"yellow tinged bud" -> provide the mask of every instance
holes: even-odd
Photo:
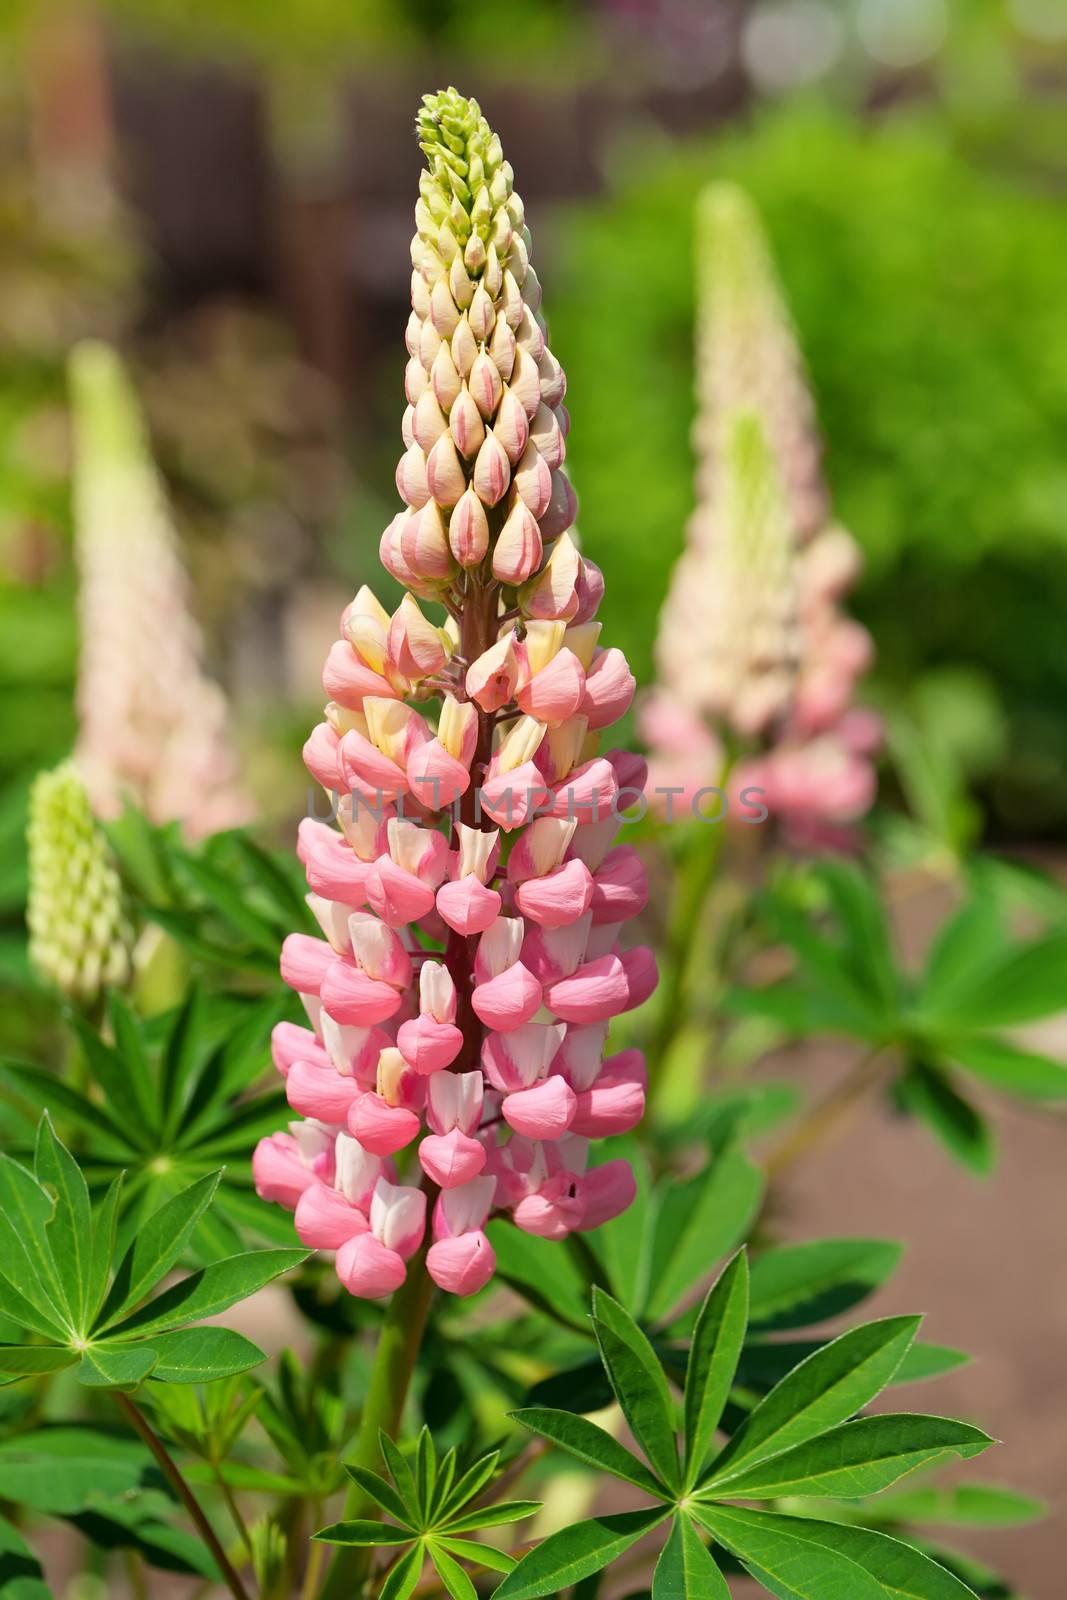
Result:
[[[503,380],[507,383],[511,378],[515,362],[516,350],[516,341],[515,336],[503,315],[497,315],[488,348],[488,352]]]
[[[565,629],[564,644],[575,655],[586,672],[590,669],[603,625],[597,621],[590,621],[579,624],[572,624]]]
[[[566,624],[559,621],[532,621],[527,624],[525,631],[525,639],[529,668],[531,675],[538,673],[554,659],[565,642]]]
[[[400,1103],[402,1078],[406,1070],[406,1064],[400,1051],[393,1046],[382,1050],[379,1058],[377,1070],[377,1092],[388,1105],[395,1106]]]
[[[462,309],[470,305],[475,291],[475,285],[462,258],[457,254],[452,263],[449,274],[449,288],[456,305]]]
[[[530,716],[523,716],[513,723],[502,740],[494,758],[494,766],[497,772],[504,773],[515,770],[533,757],[543,741],[546,731],[546,726]]]
[[[325,708],[324,714],[327,722],[340,739],[348,732],[355,731],[365,737],[369,737],[367,719],[362,713],[341,706],[335,702],[329,702]]]
[[[432,385],[434,394],[443,412],[447,415],[462,389],[462,381],[455,365],[449,345],[443,342],[435,358],[428,380]],[[419,395],[407,397],[417,404]]]
[[[438,728],[438,740],[450,756],[458,760],[462,759],[465,743],[470,739],[470,731],[477,723],[477,709],[472,702],[460,702],[449,694],[444,697]]]
[[[449,508],[455,506],[467,488],[466,478],[450,433],[445,431],[433,447],[426,462],[426,480],[430,493],[439,506]]]
[[[566,776],[585,759],[581,752],[587,732],[588,722],[584,716],[576,716],[549,730],[548,741],[552,765],[557,781]]]
[[[499,372],[490,357],[482,350],[475,360],[468,379],[468,388],[483,418],[487,420],[491,419],[502,397],[502,384]]]
[[[478,353],[478,343],[470,326],[468,315],[464,315],[460,320],[451,341],[451,356],[458,372],[465,378],[469,373]]]
[[[418,357],[427,371],[429,371],[441,342],[441,337],[429,317],[421,324],[418,347]]]
[[[367,695],[363,703],[369,739],[384,755],[398,764],[403,753],[406,732],[409,721],[416,714],[413,709],[400,701]]]
[[[431,295],[431,318],[435,329],[442,338],[450,338],[458,325],[460,314],[452,297],[446,277],[442,277],[434,286]]]
[[[458,449],[463,457],[469,460],[477,454],[485,439],[485,428],[480,413],[465,385],[454,402],[449,414],[449,429]]]
[[[538,365],[521,345],[517,345],[509,387],[521,404],[528,420],[533,421],[542,402],[541,386]]]
[[[427,389],[420,397],[414,409],[413,431],[416,441],[427,455],[439,437],[446,431],[447,423],[432,389]]]
[[[484,283],[478,285],[467,314],[471,329],[478,342],[483,342],[488,338],[495,319],[495,312],[492,299]]]

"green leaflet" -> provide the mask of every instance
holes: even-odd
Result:
[[[684,1486],[689,1489],[698,1478],[720,1422],[735,1377],[748,1321],[748,1259],[742,1251],[730,1262],[703,1303],[694,1328],[689,1354],[684,1395],[685,1447]]]
[[[730,1600],[730,1592],[726,1582],[707,1549],[698,1536],[689,1517],[678,1514],[674,1519],[670,1535],[657,1561],[652,1584],[652,1600]]]
[[[542,1408],[525,1408],[510,1414],[514,1419],[541,1436],[557,1444],[569,1454],[586,1464],[598,1468],[657,1496],[663,1493],[662,1487],[644,1465],[613,1437],[588,1419],[568,1412]]]
[[[761,1252],[752,1259],[750,1317],[752,1324],[769,1330],[808,1326],[851,1308],[889,1279],[901,1259],[902,1247],[894,1242],[874,1239],[846,1238],[775,1247]]]
[[[655,1221],[647,1312],[654,1319],[664,1316],[689,1292],[705,1279],[720,1259],[743,1239],[759,1204],[763,1190],[763,1177],[741,1152],[733,1150],[712,1161],[704,1172],[689,1180],[666,1188]]]
[[[702,1487],[700,1494],[731,1499],[769,1499],[792,1495],[820,1495],[853,1500],[880,1491],[915,1469],[953,1454],[968,1458],[986,1449],[993,1441],[980,1430],[963,1423],[924,1415],[894,1414],[859,1418],[738,1470],[717,1471]]]
[[[804,1520],[745,1510],[737,1507],[715,1505],[694,1507],[694,1518],[719,1542],[734,1555],[755,1578],[781,1600],[885,1600],[883,1589],[858,1563],[838,1551],[816,1544],[807,1532]]]
[[[826,1344],[785,1376],[757,1406],[733,1436],[712,1468],[713,1482],[745,1462],[764,1459],[816,1435],[853,1415],[878,1395],[892,1377],[913,1340],[921,1318],[898,1316],[863,1325]]]
[[[635,1436],[656,1473],[668,1487],[675,1488],[678,1478],[678,1456],[675,1435],[674,1408],[661,1366],[645,1335],[621,1306],[603,1291],[593,1290],[594,1331],[614,1392]]]
[[[542,1596],[555,1595],[568,1586],[604,1569],[667,1518],[668,1510],[657,1508],[594,1518],[574,1525],[550,1536],[524,1556],[495,1592],[493,1600],[535,1600]]]

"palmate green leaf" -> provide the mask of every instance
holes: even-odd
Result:
[[[525,1233],[499,1218],[488,1223],[486,1231],[496,1255],[498,1275],[533,1304],[567,1326],[588,1333],[588,1284],[569,1253],[550,1241]]]
[[[826,936],[780,894],[768,896],[764,903],[772,928],[793,951],[824,1008],[837,1019],[833,1029],[872,1042],[881,1042],[891,1019],[882,998],[865,982],[857,980],[843,959],[843,944]]]
[[[877,1582],[886,1600],[974,1600],[973,1591],[957,1577],[910,1544],[873,1530],[846,1524],[816,1522],[811,1525],[813,1543],[842,1555],[855,1563]]]
[[[751,1338],[746,1341],[738,1373],[738,1384],[744,1389],[763,1395],[801,1363],[826,1345],[828,1340],[797,1340],[768,1342]],[[909,1347],[889,1382],[893,1386],[930,1379],[967,1364],[970,1359],[966,1354],[952,1348],[917,1340]]]
[[[4,1518],[0,1516],[0,1600],[52,1600],[52,1592],[44,1581],[44,1574],[39,1560],[19,1532]]]
[[[361,1466],[345,1464],[344,1469],[348,1476],[377,1504],[403,1526],[408,1526],[414,1529],[407,1506],[394,1487],[385,1479],[375,1472]]]
[[[153,1335],[150,1346],[158,1358],[152,1372],[153,1380],[175,1384],[208,1383],[238,1374],[262,1363],[267,1356],[256,1344],[234,1330],[211,1326],[199,1326]]]
[[[1067,1099],[1067,1066],[1046,1056],[1023,1049],[1007,1041],[991,1036],[976,1036],[952,1040],[943,1046],[945,1055],[955,1064],[996,1089],[1026,1101],[1049,1102]]]
[[[379,1600],[408,1600],[417,1586],[424,1562],[424,1550],[420,1543],[403,1556],[390,1570],[381,1588]]]
[[[71,1155],[55,1136],[47,1111],[39,1122],[35,1160],[36,1181],[54,1198],[54,1212],[46,1228],[48,1244],[65,1304],[75,1330],[84,1328],[92,1294],[91,1265],[92,1218],[88,1190],[83,1174]]]
[[[440,1509],[439,1516],[444,1520],[475,1498],[492,1479],[499,1463],[499,1452],[494,1451],[479,1459],[456,1481]],[[397,1487],[402,1489],[402,1483],[397,1479]]]
[[[743,1239],[753,1219],[763,1192],[763,1177],[739,1150],[728,1151],[716,1159],[701,1173],[686,1182],[670,1185],[662,1196],[655,1225],[647,1309],[650,1318],[662,1318],[713,1269],[717,1262]]]
[[[957,1091],[944,1073],[923,1062],[915,1062],[897,1083],[896,1094],[901,1107],[924,1123],[949,1153],[976,1176],[986,1177],[995,1169],[996,1147],[993,1129],[983,1114]]]
[[[46,1225],[53,1211],[53,1201],[27,1170],[0,1153],[0,1285],[9,1314],[13,1316],[18,1312],[21,1325],[47,1337],[65,1338],[67,1327],[56,1270],[48,1247]]]
[[[504,1552],[480,1542],[438,1533],[435,1539],[437,1545],[462,1559],[479,1564],[486,1568],[506,1574],[513,1570],[517,1563],[515,1558]]]
[[[596,1288],[593,1292],[593,1322],[595,1335],[613,1390],[634,1435],[658,1477],[670,1488],[677,1488],[679,1473],[674,1407],[662,1368],[647,1338],[631,1317],[611,1296]]]
[[[541,1501],[511,1501],[497,1503],[451,1518],[447,1524],[448,1532],[460,1535],[486,1528],[501,1526],[522,1520],[532,1515],[541,1508]]]
[[[523,1557],[494,1593],[494,1600],[535,1600],[539,1597],[558,1594],[568,1586],[602,1570],[666,1520],[669,1513],[665,1508],[656,1508],[593,1518],[573,1525],[550,1536]]]
[[[693,1515],[700,1525],[731,1553],[755,1579],[780,1600],[885,1600],[884,1590],[861,1566],[843,1553],[817,1543],[811,1538],[807,1521],[729,1506],[704,1505],[693,1507]]]
[[[887,1016],[892,1016],[900,1006],[901,982],[893,954],[883,898],[876,882],[853,863],[844,860],[828,859],[819,862],[812,870],[827,892],[835,916],[844,936],[843,960],[859,986],[869,992]]]
[[[133,1388],[149,1374],[156,1364],[157,1356],[155,1349],[145,1345],[124,1345],[106,1341],[92,1344],[83,1354],[75,1374],[79,1382],[87,1387]]]
[[[411,1529],[395,1527],[375,1520],[349,1519],[329,1526],[311,1536],[316,1540],[324,1543],[357,1547],[398,1546],[410,1543],[416,1536]]]
[[[852,1416],[875,1398],[892,1378],[916,1334],[921,1317],[893,1317],[862,1325],[831,1341],[789,1372],[765,1397],[736,1432],[713,1465],[712,1476],[716,1481],[745,1463],[762,1460],[809,1439]]]
[[[719,1425],[735,1377],[747,1327],[748,1311],[748,1258],[743,1250],[728,1264],[703,1302],[692,1336],[684,1394],[685,1449],[683,1486],[690,1489],[699,1475]]]
[[[103,1199],[94,1211],[90,1260],[90,1275],[91,1295],[87,1319],[90,1325],[95,1325],[108,1292],[114,1256],[118,1214],[124,1182],[124,1173],[120,1172],[112,1181]]]
[[[861,1302],[889,1279],[901,1259],[902,1247],[893,1241],[862,1238],[843,1238],[770,1248],[756,1255],[751,1262],[750,1319],[753,1328],[776,1330],[809,1326],[835,1316]]]
[[[399,1447],[383,1430],[379,1430],[379,1444],[384,1461],[395,1484],[406,1504],[414,1510],[418,1503],[416,1482],[409,1463]]]
[[[174,1285],[120,1323],[110,1326],[110,1336],[117,1341],[138,1338],[212,1316],[247,1298],[278,1276],[298,1265],[307,1258],[309,1252],[301,1249],[278,1249],[247,1252],[207,1266]]]
[[[252,945],[265,954],[275,955],[278,947],[279,928],[257,912],[239,886],[223,873],[217,870],[201,857],[184,851],[180,858],[182,867],[215,911],[225,917]]]
[[[1003,949],[1004,931],[1001,917],[993,897],[980,893],[963,906],[942,925],[931,946],[920,981],[918,1000],[923,1014],[935,1015],[951,1005],[954,997],[961,989],[965,993],[974,986],[974,974],[988,969],[997,959]]]
[[[452,1600],[478,1600],[477,1592],[471,1580],[449,1553],[438,1541],[431,1539],[426,1542],[431,1562]]]
[[[551,1441],[583,1463],[608,1473],[658,1497],[666,1497],[663,1487],[641,1462],[607,1432],[586,1418],[568,1412],[542,1408],[525,1408],[511,1413],[512,1418],[535,1433]]]
[[[654,1572],[651,1594],[653,1600],[730,1600],[729,1588],[711,1555],[697,1534],[689,1517],[678,1514],[674,1519],[670,1535],[660,1555]]]
[[[74,1352],[64,1347],[53,1347],[37,1345],[15,1345],[1,1344],[0,1349],[0,1374],[12,1374],[20,1376],[30,1376],[48,1374],[62,1370],[74,1364],[78,1358]]]
[[[427,1524],[436,1484],[436,1455],[428,1427],[422,1426],[416,1444],[414,1471],[417,1500],[420,1509],[423,1527]]]
[[[961,978],[946,990],[924,988],[920,998],[921,1016],[941,1031],[975,1031],[1012,1026],[1041,1019],[1063,1009],[1063,975],[1067,967],[1067,931],[1055,931],[1021,948],[1015,947],[996,961],[981,963],[970,970],[968,982]]]
[[[162,1054],[160,1085],[160,1102],[163,1109],[163,1134],[166,1139],[173,1136],[183,1120],[183,1114],[192,1086],[191,1081],[201,1053],[204,1021],[204,1003],[201,989],[195,983],[190,989],[185,1001],[174,1014]]]
[[[115,1052],[121,1063],[123,1081],[140,1111],[140,1121],[154,1134],[159,1132],[162,1120],[157,1081],[153,1072],[140,1020],[130,1005],[120,993],[113,991],[108,995],[108,1017]],[[113,1095],[108,1094],[117,1108],[122,1102]]]
[[[894,1414],[858,1418],[764,1459],[715,1471],[701,1487],[701,1494],[718,1499],[769,1499],[795,1495],[820,1495],[833,1498],[854,1499],[881,1491],[912,1471],[956,1454],[965,1459],[982,1452],[993,1442],[988,1435],[968,1424],[926,1415]]]
[[[208,1175],[182,1191],[164,1204],[138,1228],[136,1235],[117,1272],[101,1316],[102,1326],[107,1327],[119,1321],[124,1313],[136,1306],[180,1258],[197,1224],[214,1198],[221,1174],[217,1172]]]
[[[103,1090],[106,1099],[106,1118],[116,1130],[120,1142],[133,1149],[150,1148],[154,1108],[145,1090],[142,1046],[129,1009],[113,995],[109,1001],[109,1017],[120,1031],[113,1046],[109,1045],[88,1022],[75,1014],[71,1014],[70,1021],[84,1055],[90,1078]]]

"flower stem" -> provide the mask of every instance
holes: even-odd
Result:
[[[194,1524],[214,1558],[224,1582],[236,1600],[250,1600],[242,1580],[228,1558],[210,1522],[167,1448],[130,1396],[114,1389],[112,1396],[120,1410],[147,1446],[170,1484],[187,1509]]]
[[[379,1432],[396,1437],[435,1287],[426,1270],[424,1251],[411,1261],[405,1282],[393,1296],[380,1332],[354,1452],[349,1459],[349,1464],[375,1470],[381,1466]],[[373,1551],[359,1547],[342,1547],[336,1552],[321,1593],[321,1600],[356,1600],[367,1580]],[[349,1487],[345,1505],[345,1518],[377,1518],[381,1512],[355,1483]]]
[[[769,1180],[778,1180],[836,1131],[872,1085],[878,1081],[886,1070],[886,1062],[880,1046],[864,1055],[833,1089],[809,1108],[790,1131],[770,1152],[764,1163],[764,1169]]]

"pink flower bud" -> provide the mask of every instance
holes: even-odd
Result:
[[[559,406],[566,394],[566,379],[560,364],[547,348],[537,365],[540,395],[546,404],[551,407]]]
[[[472,459],[479,451],[486,436],[485,427],[480,412],[465,385],[451,407],[449,415],[449,431],[460,454],[467,460]]]
[[[432,390],[428,387],[420,397],[414,408],[413,427],[414,438],[420,448],[426,456],[447,428],[446,419]]]
[[[345,788],[357,788],[372,805],[384,798],[393,799],[408,792],[408,782],[403,770],[380,751],[364,736],[354,730],[344,735],[339,747],[340,762]]]
[[[516,466],[514,474],[514,486],[516,492],[535,518],[540,518],[547,512],[552,496],[552,474],[548,465],[531,440]]]
[[[468,376],[478,353],[478,342],[471,329],[468,316],[462,316],[452,337],[450,348],[452,359],[459,374],[464,378]]]
[[[467,381],[469,392],[483,419],[487,422],[492,418],[500,402],[503,390],[500,375],[494,363],[484,351],[476,357]]]
[[[477,567],[486,555],[489,544],[489,526],[484,506],[472,488],[467,488],[461,496],[452,513],[449,523],[448,536],[452,554],[463,568]]]
[[[359,859],[341,836],[325,825],[304,817],[299,826],[299,840],[310,889],[316,894],[351,907],[361,907],[366,901],[367,864]]]
[[[539,567],[543,554],[541,536],[537,521],[518,497],[504,524],[493,550],[492,563],[493,575],[501,581],[513,585],[521,584]]]
[[[506,387],[501,400],[499,411],[494,423],[494,433],[513,465],[519,461],[525,451],[529,437],[529,424],[522,406],[511,389]]]
[[[560,535],[572,526],[576,518],[578,509],[577,497],[568,477],[561,469],[551,473],[551,492],[548,504],[542,516],[538,519],[543,538],[548,541]]]
[[[407,504],[415,509],[425,504],[430,494],[427,475],[427,460],[417,442],[411,446],[401,458],[396,469],[395,480],[398,491]]]
[[[571,617],[578,609],[577,587],[581,566],[581,559],[570,535],[564,532],[553,546],[545,566],[525,587],[520,597],[523,612],[528,618],[550,620]]]
[[[447,415],[451,409],[462,389],[462,379],[458,371],[449,344],[442,344],[435,357],[430,371],[429,380],[432,385],[434,394],[442,411]],[[415,405],[419,397],[418,393],[413,398],[409,393],[408,398]]]
[[[437,738],[421,747],[411,760],[407,774],[410,790],[418,800],[430,810],[437,810],[449,806],[466,791],[470,783],[469,769],[445,750]]]
[[[365,664],[347,640],[337,640],[330,650],[322,674],[323,686],[330,699],[354,710],[361,710],[364,698],[369,695],[396,698],[396,691],[386,678]]]
[[[402,558],[408,570],[416,578],[434,582],[446,580],[454,570],[454,561],[449,547],[447,531],[440,507],[431,499],[420,511],[412,513],[400,529],[400,547]]]
[[[482,812],[507,832],[523,825],[534,812],[554,802],[552,794],[545,786],[538,769],[531,760],[514,769],[488,776],[483,786],[480,798]]]
[[[612,766],[605,758],[597,757],[571,772],[561,785],[556,788],[549,814],[555,817],[575,818],[582,823],[602,820],[611,815],[613,805],[620,789]]]
[[[325,722],[316,726],[303,747],[302,757],[306,766],[312,775],[325,789],[336,792],[344,789],[346,785],[340,761],[339,742],[336,734]]]
[[[521,406],[528,421],[533,421],[539,409],[542,398],[537,364],[520,344],[516,349],[514,364],[509,382],[509,386],[517,401]]]
[[[658,982],[658,970],[653,952],[647,947],[642,946],[625,952],[622,957],[628,988],[627,1009],[633,1009],[644,1003],[654,991]]]
[[[498,313],[488,345],[488,352],[504,382],[509,382],[514,368],[516,353],[516,338],[503,315]]]
[[[463,1047],[463,1033],[452,1023],[438,1021],[431,1016],[421,1014],[402,1023],[397,1034],[397,1044],[405,1060],[414,1071],[425,1076],[438,1073],[452,1064]]]
[[[556,414],[542,402],[539,406],[530,427],[530,438],[550,470],[558,469],[563,463],[566,453],[565,441]]]
[[[372,910],[392,928],[400,928],[423,917],[433,908],[435,901],[434,890],[413,874],[400,867],[387,855],[382,855],[368,871],[366,883],[367,898]]]
[[[492,1277],[496,1266],[496,1258],[492,1246],[482,1231],[470,1231],[460,1236],[441,1240],[431,1246],[426,1259],[427,1270],[435,1283],[444,1291],[461,1296],[471,1295],[485,1286]]]
[[[437,440],[426,461],[426,480],[429,492],[438,506],[446,508],[454,507],[467,490],[467,481],[454,443],[450,433],[446,432]]]
[[[423,1170],[441,1189],[446,1191],[468,1182],[477,1177],[486,1164],[486,1151],[482,1144],[455,1128],[443,1135],[427,1135],[419,1146],[419,1159]]]
[[[506,452],[489,429],[474,461],[473,486],[479,498],[488,506],[495,506],[507,491],[510,480],[510,465]]]
[[[642,1085],[624,1080],[620,1081],[599,1081],[591,1088],[577,1095],[576,1106],[570,1126],[570,1132],[586,1137],[599,1138],[623,1134],[632,1130],[644,1115],[646,1095]]]
[[[486,713],[498,710],[509,703],[513,698],[518,677],[518,662],[516,657],[514,636],[508,632],[469,666],[465,679],[465,691]]]
[[[336,1268],[338,1277],[345,1288],[358,1298],[373,1299],[382,1298],[392,1293],[402,1285],[406,1277],[406,1268],[403,1258],[396,1252],[387,1248],[369,1232],[346,1241],[337,1251]]]
[[[641,858],[631,846],[619,846],[609,852],[592,881],[591,907],[595,926],[620,923],[638,915],[644,909],[648,896],[647,874]]]

